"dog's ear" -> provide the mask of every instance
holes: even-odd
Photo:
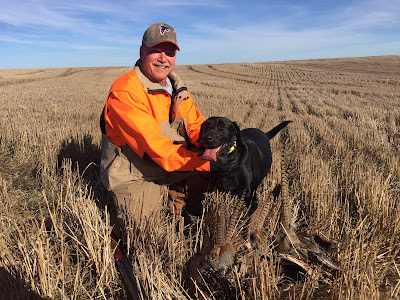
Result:
[[[205,122],[203,122],[201,126],[198,140],[195,142],[201,142],[203,138],[204,130],[205,126]]]
[[[238,125],[234,120],[232,123],[235,129],[236,133],[237,141],[238,143],[242,143],[241,138],[241,131]]]

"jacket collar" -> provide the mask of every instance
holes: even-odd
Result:
[[[177,115],[181,102],[186,99],[190,96],[188,91],[186,87],[176,73],[172,72],[168,76],[174,88],[173,97],[172,95],[169,117],[170,124],[174,121]],[[140,59],[135,64],[134,70],[139,80],[147,91],[148,94],[159,92],[167,92],[159,83],[155,83],[148,79],[142,70],[142,63]]]
[[[134,70],[139,80],[147,91],[151,93],[156,91],[165,90],[163,86],[162,86],[158,83],[153,82],[146,76],[142,70],[143,68],[142,61],[139,59],[136,63],[134,67]],[[182,81],[179,77],[175,72],[171,72],[168,77],[169,77],[176,93],[178,93],[183,90],[187,90]]]

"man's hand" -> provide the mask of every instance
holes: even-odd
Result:
[[[186,195],[183,193],[173,190],[170,189],[168,192],[169,199],[168,206],[169,209],[171,214],[181,214],[183,209],[186,205],[185,199]]]

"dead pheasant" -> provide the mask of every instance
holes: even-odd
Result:
[[[239,292],[235,285],[235,281],[226,276],[226,271],[234,264],[235,252],[232,242],[235,230],[238,224],[241,214],[245,212],[245,206],[243,196],[239,199],[230,197],[229,195],[216,193],[214,196],[212,209],[217,218],[216,239],[216,243],[211,251],[199,252],[191,258],[186,269],[188,272],[187,277],[191,279],[188,283],[189,294],[196,299],[239,299]]]
[[[318,263],[333,271],[340,271],[340,266],[330,258],[328,252],[315,240],[314,236],[300,235],[296,232],[296,226],[292,216],[292,206],[290,202],[288,191],[288,181],[284,158],[282,159],[281,186],[281,196],[282,200],[281,215],[281,225],[282,229],[277,238],[277,242],[278,244],[276,249],[281,259],[288,261],[298,266],[304,270],[307,275],[314,275],[313,263]]]

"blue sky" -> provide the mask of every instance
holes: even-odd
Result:
[[[134,64],[138,57],[142,34],[151,23],[164,22],[171,25],[176,29],[181,50],[177,57],[177,64],[205,64],[270,61],[385,55],[400,54],[400,0],[338,1],[244,0],[82,0],[61,1],[55,0],[0,0],[0,68],[72,67],[101,66],[129,66]]]

